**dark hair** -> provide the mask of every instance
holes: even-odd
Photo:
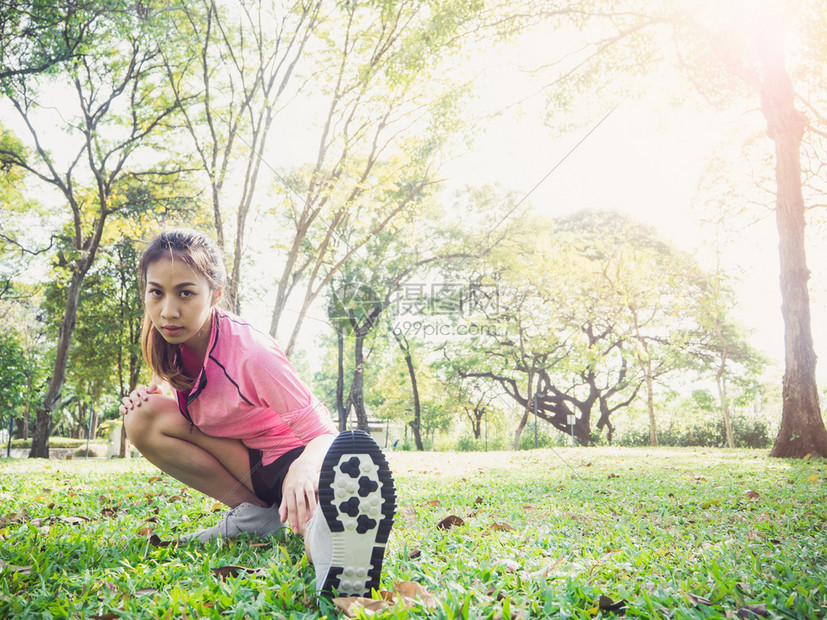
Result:
[[[148,267],[152,264],[164,258],[181,261],[205,279],[213,292],[224,289],[226,282],[226,271],[223,254],[217,244],[205,234],[191,229],[179,228],[164,231],[149,242],[142,254],[139,264],[139,276],[141,288],[145,294]],[[142,354],[151,371],[161,379],[166,380],[174,389],[183,391],[193,388],[194,379],[187,376],[179,369],[178,358],[178,346],[168,343],[154,327],[147,311],[145,311],[141,337]]]

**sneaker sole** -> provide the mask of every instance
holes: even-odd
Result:
[[[329,449],[323,462],[319,483],[319,504],[331,534],[332,542],[331,564],[324,581],[322,592],[342,596],[370,596],[372,590],[379,588],[385,547],[392,527],[396,504],[394,482],[384,454],[370,436],[360,431],[345,431],[337,436]]]

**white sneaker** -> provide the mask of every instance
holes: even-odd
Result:
[[[221,520],[214,526],[185,536],[179,539],[183,542],[189,542],[196,539],[203,543],[219,536],[230,538],[243,533],[250,533],[260,535],[272,534],[277,532],[283,527],[276,506],[261,507],[245,502],[227,511]]]
[[[306,541],[316,572],[316,591],[326,594],[335,593],[339,596],[370,596],[371,590],[379,588],[385,547],[392,527],[395,508],[395,493],[393,479],[384,455],[370,436],[360,431],[346,431],[337,436],[324,458],[319,481],[319,502],[313,517],[306,526]]]

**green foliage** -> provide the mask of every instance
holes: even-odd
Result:
[[[546,6],[526,4],[515,17],[513,5],[433,0],[297,3],[285,7],[266,2],[208,3],[80,2],[62,7],[25,2],[0,8],[0,81],[34,128],[26,143],[0,128],[3,216],[3,234],[16,233],[0,245],[0,287],[26,269],[15,246],[34,228],[44,248],[52,237],[53,272],[46,306],[54,341],[65,316],[68,330],[76,323],[65,311],[69,285],[81,281],[77,327],[69,353],[68,390],[77,403],[127,391],[140,374],[135,325],[140,313],[133,280],[125,281],[135,256],[115,256],[120,238],[147,238],[165,220],[194,224],[236,222],[236,230],[226,230],[226,244],[236,241],[237,275],[243,248],[256,245],[245,237],[246,208],[256,217],[256,179],[270,167],[279,186],[258,204],[277,224],[272,240],[278,269],[273,328],[296,300],[304,312],[336,283],[354,283],[363,300],[355,294],[328,315],[339,331],[347,309],[364,311],[385,299],[385,286],[421,258],[422,247],[481,251],[459,268],[440,265],[458,281],[499,288],[501,312],[446,320],[439,326],[464,327],[476,319],[486,331],[439,341],[455,357],[441,369],[431,365],[430,342],[412,342],[425,433],[445,428],[467,406],[481,412],[479,397],[487,387],[508,387],[512,400],[525,407],[538,383],[582,404],[597,390],[609,408],[622,408],[640,386],[648,362],[660,382],[675,368],[708,374],[726,344],[729,364],[723,378],[740,390],[735,398],[750,398],[760,360],[743,344],[746,334],[727,319],[727,291],[700,305],[701,292],[709,292],[705,275],[646,226],[608,211],[581,213],[553,222],[534,220],[515,210],[523,196],[487,188],[471,188],[450,208],[438,204],[439,165],[470,124],[464,109],[471,88],[444,70],[479,33],[480,20],[507,12],[505,30],[550,18]],[[571,27],[592,27],[594,36],[618,36],[613,58],[591,57],[554,92],[554,105],[570,110],[574,94],[621,71],[643,74],[657,62],[650,44],[675,3],[662,1],[649,13],[630,0],[630,9],[608,19],[605,3],[592,2],[553,11]],[[366,338],[365,398],[380,417],[409,420],[412,396],[402,359],[382,332]],[[269,128],[289,129],[292,102],[324,108],[312,129],[313,155],[306,160],[273,158],[266,149]],[[22,191],[27,168],[64,193],[53,216],[32,226],[35,205]],[[63,142],[51,142],[50,90],[73,95],[61,103],[63,137],[76,149],[66,159]],[[328,354],[321,396],[333,395],[338,378],[328,372],[335,355]],[[540,414],[565,428],[564,416],[543,401]],[[345,377],[353,377],[352,334],[346,335]],[[437,215],[447,209],[456,211],[458,226],[450,227]],[[469,387],[459,372],[490,373]],[[589,440],[595,421],[588,410],[582,437]],[[495,221],[501,240],[483,237]],[[634,35],[638,20],[644,20],[647,34]],[[304,315],[300,314],[287,349],[291,348]],[[233,292],[250,300],[252,288]],[[210,214],[197,207],[212,200]],[[430,266],[416,276],[433,277]],[[86,261],[99,249],[96,265]],[[719,327],[723,340],[709,337]],[[658,316],[646,325],[641,316]]]
[[[539,428],[536,435],[536,444],[538,448],[545,448],[569,445],[570,438],[559,432],[549,432]],[[525,429],[520,438],[519,446],[519,450],[531,450],[535,448],[535,434],[533,424],[530,423]]]
[[[86,445],[87,441],[85,438],[81,438],[63,437],[58,435],[50,436],[50,447],[55,448],[78,448]],[[29,449],[32,445],[32,439],[14,439],[11,443],[11,448]]]
[[[139,337],[143,313],[137,270],[138,254],[133,242],[126,240],[101,248],[95,265],[86,277],[79,301],[78,317],[74,335],[74,343],[70,352],[67,385],[87,403],[95,403],[106,393],[126,394],[130,385],[130,374],[137,376],[141,365]],[[54,280],[47,285],[44,306],[48,323],[56,334],[61,323],[66,302],[66,291],[61,282],[66,278],[67,266],[59,261],[53,268]]]
[[[0,7],[0,39],[3,43],[0,47],[0,90],[6,91],[12,84],[18,85],[28,76],[43,73],[55,73],[60,65],[85,52],[100,27],[101,15],[112,10],[126,12],[135,5],[114,0],[81,0],[69,3],[55,4],[25,0],[21,2],[3,3]]]
[[[40,397],[41,383],[45,366],[49,361],[49,356],[42,353],[34,344],[24,347],[21,337],[14,331],[9,329],[4,333],[0,333],[0,414],[1,424],[5,425],[6,416],[21,417],[27,414]]]
[[[379,418],[397,421],[407,424],[413,420],[413,406],[411,382],[405,359],[393,342],[393,338],[386,334],[377,341],[385,340],[384,346],[375,348],[371,361],[371,370],[366,388],[366,402]],[[451,402],[446,396],[442,384],[435,375],[434,370],[427,362],[427,349],[419,342],[409,338],[409,353],[415,366],[416,379],[421,409],[421,426],[423,434],[431,434],[449,427],[453,417],[450,410]]]
[[[827,613],[827,600],[822,577],[827,568],[823,527],[827,494],[825,461],[818,459],[781,463],[753,450],[561,449],[472,455],[390,453],[400,508],[387,547],[382,589],[390,590],[400,581],[415,581],[433,596],[433,609],[400,606],[376,613],[376,619],[532,617],[536,618],[721,618],[745,616],[747,604],[762,606],[769,617],[816,619]],[[0,495],[3,499],[0,617],[88,617],[115,614],[123,618],[194,616],[199,618],[248,617],[333,618],[337,613],[331,602],[317,597],[301,539],[288,532],[269,539],[246,537],[204,545],[158,546],[219,519],[210,511],[212,503],[142,461],[90,462],[74,460],[55,467],[47,462],[0,461]],[[436,526],[450,514],[461,516],[463,525],[441,530]],[[220,578],[217,570],[230,566],[243,567],[235,576]],[[609,611],[603,596],[623,605],[621,611]]]
[[[716,447],[727,447],[727,442],[725,425],[723,420],[693,421],[684,426],[673,425],[664,429],[658,428],[658,443],[662,446],[687,447],[695,446]],[[774,438],[770,436],[770,430],[766,422],[745,417],[741,415],[732,415],[731,420],[735,447],[740,448],[766,449],[770,447]],[[615,443],[621,446],[645,446],[650,445],[649,429],[637,428],[622,434],[616,438]]]
[[[25,352],[12,333],[0,333],[0,416],[15,415],[19,406],[23,403],[28,391],[28,379],[25,370],[27,363]]]
[[[555,220],[525,217],[503,229],[503,237],[483,260],[466,269],[465,279],[495,291],[497,298],[493,307],[456,319],[481,325],[478,337],[447,340],[445,371],[449,377],[473,378],[500,385],[520,407],[531,407],[534,391],[547,394],[538,400],[538,416],[562,432],[569,434],[568,414],[579,413],[574,431],[580,443],[593,442],[593,433],[611,423],[611,416],[639,398],[647,379],[668,385],[671,373],[691,367],[706,376],[715,375],[714,332],[704,320],[710,276],[700,269],[694,259],[663,241],[654,229],[619,213],[604,211],[585,211]],[[728,377],[731,382],[741,379],[747,384],[761,368],[760,359],[748,355],[744,332],[733,329],[726,337],[732,356]]]
[[[477,439],[467,435],[460,437],[452,448],[459,452],[491,452],[511,449],[511,439],[499,432],[487,437],[483,436]],[[537,438],[537,447],[541,449],[569,445],[569,439],[557,431],[549,433],[546,429],[538,429]],[[518,449],[522,451],[535,449],[535,437],[533,425],[529,425],[524,430],[520,438]]]

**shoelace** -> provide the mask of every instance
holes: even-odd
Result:
[[[222,519],[218,525],[219,530],[225,537],[230,533],[228,528],[230,519],[235,513],[239,506],[231,508],[227,511]]]

